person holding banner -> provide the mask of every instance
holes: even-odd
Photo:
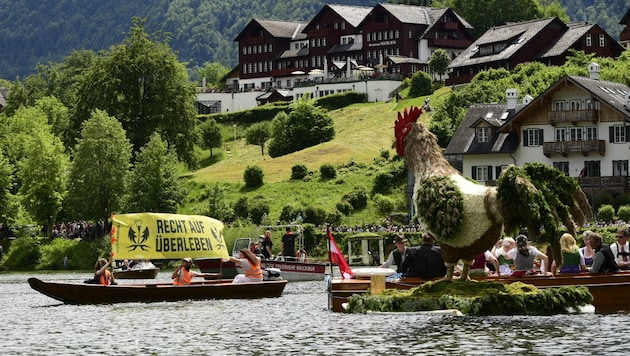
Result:
[[[193,278],[196,277],[215,277],[220,276],[220,274],[206,273],[199,273],[190,269],[192,265],[192,258],[184,258],[181,263],[179,267],[174,271],[171,278],[173,279],[173,284],[179,286],[183,286],[190,285]]]
[[[240,266],[243,270],[244,274],[239,274],[234,277],[233,282],[234,283],[260,282],[263,281],[263,276],[260,259],[250,250],[246,248],[239,250],[239,258],[230,257],[230,261],[234,262],[238,266]]]

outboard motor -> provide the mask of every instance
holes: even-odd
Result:
[[[281,270],[277,268],[265,268],[263,271],[263,280],[269,281],[276,280],[282,280],[281,274]]]

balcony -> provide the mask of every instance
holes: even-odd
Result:
[[[605,140],[585,140],[581,141],[567,141],[547,142],[543,143],[543,152],[546,157],[549,157],[553,154],[561,154],[566,157],[570,153],[581,153],[586,157],[591,152],[598,152],[602,157],[605,153]]]
[[[428,41],[428,47],[437,47],[458,48],[466,48],[473,42],[469,40],[452,39],[430,38]]]
[[[598,110],[592,109],[586,110],[577,110],[557,111],[553,111],[549,112],[549,123],[554,126],[560,123],[571,123],[575,125],[579,122],[585,121],[589,121],[595,124],[598,122]]]

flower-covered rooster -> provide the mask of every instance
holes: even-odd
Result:
[[[567,230],[575,236],[575,224],[582,225],[592,214],[587,198],[576,182],[559,170],[540,163],[527,164],[522,167],[510,166],[499,177],[496,187],[479,184],[464,177],[445,159],[434,135],[418,119],[423,112],[419,107],[412,107],[399,114],[395,126],[396,148],[398,154],[404,157],[407,167],[414,175],[413,201],[417,209],[417,218],[435,238],[440,245],[443,257],[447,265],[447,280],[452,278],[455,265],[461,260],[464,266],[460,279],[468,279],[468,271],[474,257],[491,248],[505,231],[514,231],[520,228],[527,228],[531,239],[542,238],[550,243],[558,240],[558,224],[563,223]]]

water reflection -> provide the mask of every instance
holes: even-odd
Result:
[[[111,305],[83,306],[64,305],[31,289],[25,281],[34,274],[0,274],[0,305],[2,318],[0,333],[4,337],[3,354],[152,354],[275,355],[301,354],[306,355],[336,355],[349,353],[353,355],[389,355],[412,354],[447,355],[456,354],[572,354],[577,355],[627,353],[626,344],[610,341],[618,338],[619,325],[628,325],[630,318],[627,314],[600,315],[594,314],[564,315],[545,317],[460,317],[444,315],[409,314],[370,314],[362,315],[333,313],[326,310],[327,300],[323,282],[288,283],[282,298],[254,300],[222,300],[143,304],[133,303]],[[81,281],[89,276],[78,273],[63,274],[35,274],[38,278],[45,280]],[[159,278],[168,278],[169,273],[161,272]]]

